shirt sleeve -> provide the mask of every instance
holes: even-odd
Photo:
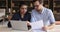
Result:
[[[34,11],[32,11],[31,16],[31,22],[34,22],[36,20],[34,15]]]
[[[48,16],[50,23],[51,24],[55,23],[55,20],[52,10],[49,10],[49,16]]]
[[[11,19],[12,20],[19,20],[19,15],[18,14],[14,14]]]
[[[31,22],[30,19],[31,21],[31,14],[29,12],[28,17],[28,21]]]

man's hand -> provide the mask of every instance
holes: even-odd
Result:
[[[46,26],[42,27],[43,32],[44,31],[47,31],[49,29],[47,28],[49,27]]]
[[[27,25],[30,26],[31,26],[29,21],[27,21]]]
[[[45,26],[42,28],[44,31],[53,29],[55,25],[55,23],[52,24],[48,26]]]

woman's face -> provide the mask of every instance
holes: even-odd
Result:
[[[20,13],[25,14],[27,11],[27,6],[26,5],[22,5],[20,9]]]

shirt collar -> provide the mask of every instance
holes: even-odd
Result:
[[[40,14],[42,14],[44,10],[44,6],[41,13],[40,11]],[[35,11],[37,12],[36,9]],[[38,13],[39,13],[39,12],[38,11]]]
[[[44,6],[43,8],[41,13],[45,12],[44,11]]]

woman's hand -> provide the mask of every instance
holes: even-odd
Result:
[[[10,14],[8,17],[8,20],[11,20],[12,16]]]

